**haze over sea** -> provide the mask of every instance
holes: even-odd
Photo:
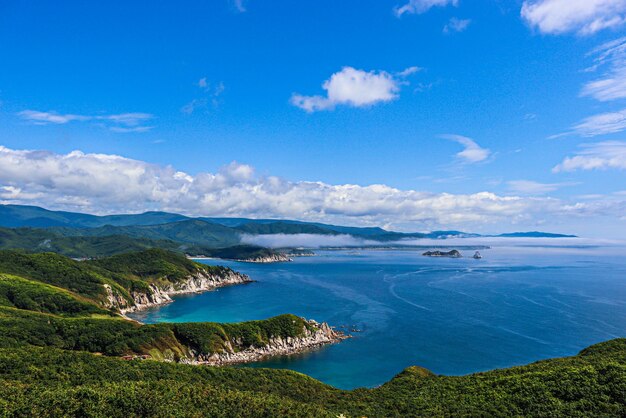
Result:
[[[483,240],[472,243],[492,245],[492,249],[480,250],[484,258],[478,261],[469,257],[475,252],[466,248],[461,259],[429,258],[421,256],[423,249],[401,250],[360,250],[316,251],[317,256],[296,258],[292,263],[258,264],[208,260],[204,263],[226,265],[249,275],[258,282],[247,285],[230,287],[207,293],[177,297],[174,303],[132,315],[146,323],[203,321],[232,322],[261,319],[284,313],[291,313],[360,331],[344,342],[301,355],[278,358],[245,366],[293,369],[340,388],[369,387],[380,385],[408,366],[419,365],[438,373],[456,375],[528,363],[540,359],[570,355],[594,343],[622,336],[626,323],[626,265],[623,244],[571,239],[531,240]]]

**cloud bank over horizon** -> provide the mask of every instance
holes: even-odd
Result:
[[[110,154],[89,154],[78,151],[62,154],[45,151],[15,150],[0,146],[0,203],[43,205],[52,209],[74,210],[101,214],[153,210],[172,211],[194,216],[233,216],[287,218],[367,226],[382,226],[404,230],[420,230],[451,227],[478,230],[486,228],[505,230],[540,225],[558,219],[603,216],[619,219],[626,211],[626,197],[618,196],[573,202],[542,196],[511,196],[485,191],[469,194],[436,193],[398,189],[382,184],[364,186],[351,184],[332,184],[308,181],[293,182],[274,176],[257,176],[253,167],[235,162],[223,167],[216,173],[203,172],[193,175],[177,170],[171,166],[162,166]]]

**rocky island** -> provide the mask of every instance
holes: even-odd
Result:
[[[457,250],[452,250],[447,252],[443,251],[436,250],[434,251],[427,251],[422,254],[423,256],[434,257],[441,257],[456,258],[460,258],[462,257],[461,253]]]

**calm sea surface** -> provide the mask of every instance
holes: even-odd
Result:
[[[340,388],[371,387],[384,383],[408,366],[420,365],[440,374],[456,375],[522,364],[545,358],[576,354],[580,349],[597,342],[626,335],[626,251],[617,247],[529,247],[497,246],[489,250],[482,250],[483,260],[427,258],[420,255],[423,250],[320,251],[317,256],[297,258],[293,263],[255,264],[207,260],[207,264],[227,265],[252,277],[256,283],[225,288],[201,294],[177,297],[174,303],[139,313],[133,317],[146,323],[207,321],[232,322],[261,319],[288,313],[327,322],[334,326],[360,329],[352,339],[305,354],[279,358],[245,367],[285,368],[298,371]],[[466,256],[472,256],[473,250],[461,251]]]

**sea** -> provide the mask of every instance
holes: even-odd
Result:
[[[237,322],[262,319],[285,313],[290,313],[328,323],[352,336],[347,340],[302,354],[273,358],[239,367],[289,368],[341,389],[380,386],[411,365],[418,365],[438,374],[459,375],[525,364],[547,358],[574,355],[587,346],[606,340],[626,336],[626,248],[622,244],[571,240],[510,240],[473,242],[491,247],[479,250],[484,258],[472,259],[475,250],[470,246],[461,247],[462,259],[422,257],[425,248],[317,250],[315,256],[299,257],[288,263],[259,264],[217,260],[202,260],[207,264],[225,265],[250,276],[255,282],[198,294],[176,296],[174,303],[133,314],[134,318],[146,323],[171,322]]]

